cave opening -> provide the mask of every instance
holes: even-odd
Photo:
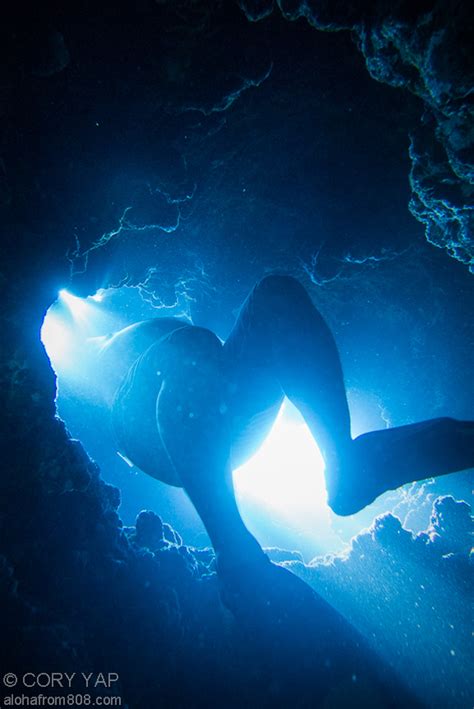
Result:
[[[466,265],[473,264],[470,86],[469,4],[436,3],[390,8],[384,3],[345,10],[339,5],[240,0],[234,3],[156,2],[94,4],[80,18],[75,4],[41,9],[39,24],[25,13],[7,29],[5,47],[13,57],[1,65],[3,96],[0,196],[5,262],[0,274],[4,304],[2,390],[8,393],[2,435],[13,450],[2,474],[2,546],[0,564],[6,625],[4,646],[21,669],[101,670],[103,659],[121,674],[127,706],[190,704],[261,706],[267,689],[289,680],[286,706],[296,701],[293,668],[300,668],[309,687],[307,704],[327,704],[342,687],[357,705],[359,675],[353,672],[318,701],[319,671],[328,661],[311,631],[307,653],[291,650],[290,662],[268,679],[257,648],[247,664],[234,662],[240,639],[221,621],[217,593],[212,596],[211,557],[173,541],[169,549],[160,535],[140,535],[139,525],[122,528],[116,512],[117,488],[123,494],[119,515],[130,526],[141,508],[154,510],[181,532],[184,542],[202,549],[208,542],[188,498],[131,467],[108,440],[107,413],[89,379],[90,365],[80,343],[144,318],[179,313],[225,337],[239,304],[257,279],[271,269],[284,268],[303,281],[333,329],[341,352],[356,433],[438,416],[472,419],[472,281]],[[329,563],[323,558],[298,567],[305,580],[356,627],[429,705],[467,704],[469,693],[469,551],[472,543],[470,509],[472,471],[423,482],[390,494],[353,519],[328,518],[317,451],[294,411],[286,407],[257,459],[241,474],[243,514],[262,544],[280,546],[278,562],[295,560],[287,549],[301,549],[306,560],[356,539]],[[64,287],[46,317],[41,333],[58,380],[55,420],[53,403],[54,383],[30,307],[51,302],[51,281]],[[66,435],[62,421],[100,467],[100,473]],[[264,693],[248,694],[249,678],[258,676]],[[268,482],[278,467],[290,488]],[[298,476],[313,475],[311,491]],[[260,479],[252,464],[265,468]]]
[[[57,380],[56,399],[57,414],[65,423],[72,438],[79,439],[92,459],[98,463],[105,481],[118,487],[121,492],[120,516],[125,525],[133,525],[137,515],[143,509],[153,510],[176,529],[187,544],[203,547],[209,544],[206,532],[192,505],[183,491],[149,477],[118,451],[110,420],[110,408],[103,394],[104,381],[99,381],[95,373],[94,355],[104,338],[133,323],[145,319],[169,315],[173,308],[159,311],[142,297],[138,288],[124,287],[101,289],[94,294],[83,298],[62,289],[46,314],[41,330],[41,338]],[[334,516],[327,505],[323,461],[319,450],[301,416],[294,406],[285,400],[273,428],[256,454],[234,472],[234,483],[241,513],[249,528],[267,546],[296,549],[309,559],[317,553],[337,552],[346,544],[332,524]]]
[[[75,334],[96,338],[144,318],[167,314],[189,317],[225,336],[235,308],[255,279],[269,268],[286,267],[317,291],[318,304],[334,325],[348,377],[349,397],[356,419],[356,433],[407,420],[405,415],[423,419],[446,406],[442,377],[460,391],[466,351],[455,361],[456,345],[466,339],[456,321],[465,322],[464,306],[448,307],[442,291],[452,293],[451,304],[458,303],[466,278],[458,263],[444,264],[444,254],[432,251],[406,207],[409,198],[407,132],[419,108],[417,99],[372,81],[354,45],[343,33],[331,37],[300,26],[296,36],[306,38],[293,57],[287,47],[257,91],[250,90],[224,110],[180,106],[173,129],[164,123],[162,143],[152,149],[160,158],[150,166],[147,146],[139,146],[137,155],[125,157],[102,206],[90,203],[94,237],[86,230],[84,253],[89,264],[83,275],[84,292],[94,293],[93,283],[111,272],[115,283],[124,280],[164,290],[177,281],[183,287],[179,297],[157,302],[143,295],[143,287],[113,287],[79,299],[63,291],[46,316],[42,336],[58,379],[57,413],[100,465],[104,477],[122,490],[121,516],[126,524],[132,524],[139,509],[153,508],[181,532],[186,542],[204,546],[208,540],[186,496],[137,471],[117,455],[114,445],[103,446],[98,436],[107,416],[89,385]],[[377,514],[391,509],[409,516],[415,530],[427,527],[430,497],[418,519],[410,504],[410,491],[396,494],[352,520],[335,520],[323,505],[322,510],[329,536],[311,522],[301,524],[301,509],[293,526],[283,514],[272,524],[260,522],[276,514],[265,505],[265,490],[250,489],[247,479],[240,505],[249,507],[247,521],[264,543],[303,548],[307,556],[334,551],[371,522]],[[453,344],[445,363],[424,357],[424,350],[431,351],[449,341]],[[322,486],[316,494],[301,486],[301,500],[324,500]],[[278,422],[291,428],[292,414],[286,409]],[[288,95],[300,97],[287,115]],[[274,160],[274,145],[280,145],[281,161]],[[56,340],[56,360],[46,341]],[[300,534],[303,527],[310,527],[309,541]],[[223,158],[214,160],[214,140]],[[220,301],[214,297],[219,288],[224,295]],[[290,499],[298,483],[285,496]],[[147,167],[137,170],[136,161]]]

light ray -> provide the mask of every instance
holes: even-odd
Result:
[[[341,548],[341,541],[332,529],[330,510],[328,506],[324,475],[324,462],[320,451],[307,426],[295,407],[286,401],[269,435],[257,453],[247,462],[234,472],[234,485],[242,514],[250,529],[258,527],[260,534],[265,518],[291,534],[314,541],[315,548],[327,543],[333,548]]]

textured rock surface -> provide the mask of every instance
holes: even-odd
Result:
[[[469,668],[471,655],[468,605],[466,601],[472,594],[470,552],[472,521],[469,505],[447,496],[438,498],[433,505],[430,525],[425,532],[413,535],[404,528],[397,517],[387,514],[378,517],[370,528],[353,539],[350,550],[344,554],[315,559],[307,566],[292,562],[290,566],[357,626],[371,637],[371,642],[381,654],[391,658],[398,672],[407,679],[410,686],[431,705],[442,702],[466,707],[470,701]],[[434,627],[438,628],[436,645],[428,662],[419,665],[420,656],[427,659],[424,639],[433,632]],[[346,593],[349,587],[354,591],[350,594]]]
[[[474,72],[471,54],[474,37],[472,10],[467,3],[453,1],[397,2],[378,2],[371,5],[323,2],[316,0],[292,1],[280,0],[276,3],[240,0],[240,6],[252,22],[264,18],[277,6],[285,17],[291,20],[304,18],[316,29],[328,31],[352,30],[365,59],[368,71],[373,78],[399,89],[407,90],[421,98],[423,103],[419,127],[413,126],[410,151],[412,165],[410,180],[413,196],[409,207],[415,217],[425,224],[427,241],[447,250],[450,255],[474,268],[474,114],[472,106],[472,95],[474,88]]]

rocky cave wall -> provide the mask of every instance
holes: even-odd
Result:
[[[474,267],[472,209],[473,193],[474,119],[472,105],[473,68],[470,48],[473,37],[472,11],[465,2],[379,2],[371,7],[349,3],[342,7],[338,4],[307,0],[303,2],[240,0],[239,4],[252,21],[259,21],[278,9],[289,21],[304,18],[316,29],[327,31],[349,30],[353,33],[371,76],[378,81],[412,92],[423,100],[423,110],[417,125],[413,125],[410,138],[410,154],[411,162],[410,181],[412,192],[410,211],[426,226],[426,237],[430,243],[446,249],[450,255]]]

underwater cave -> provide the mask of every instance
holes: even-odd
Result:
[[[0,568],[3,619],[2,696],[3,706],[97,704],[130,707],[345,707],[472,706],[470,629],[471,469],[410,483],[387,492],[355,514],[340,517],[328,506],[322,454],[297,409],[287,400],[257,453],[232,474],[243,521],[275,565],[269,579],[245,565],[232,593],[239,598],[242,618],[228,609],[209,535],[185,491],[150,477],[119,451],[112,429],[104,376],[91,353],[110,335],[141,320],[172,318],[213,331],[224,343],[254,283],[274,272],[297,278],[329,325],[340,353],[354,436],[438,417],[473,420],[472,151],[472,10],[460,2],[374,3],[371,7],[281,0],[144,0],[137,4],[48,2],[24,14],[10,7],[3,26],[0,198],[2,229],[2,388],[6,401],[0,436],[2,444]]]

